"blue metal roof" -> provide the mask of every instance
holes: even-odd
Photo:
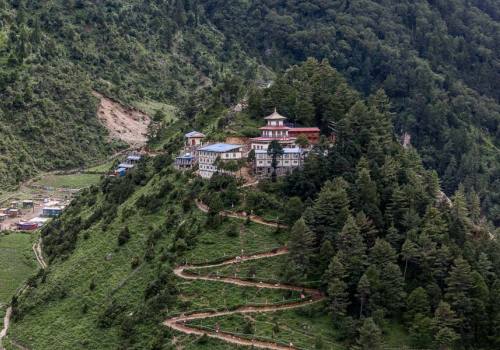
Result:
[[[214,144],[203,147],[197,150],[200,151],[217,152],[219,153],[226,152],[243,147],[240,145],[221,143],[216,143],[218,144]]]
[[[190,154],[184,154],[184,155],[176,157],[176,159],[194,159],[194,156]]]

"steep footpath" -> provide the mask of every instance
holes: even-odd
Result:
[[[4,318],[3,327],[0,333],[0,350],[5,350],[2,344],[3,339],[6,337],[9,329],[12,315],[12,308],[13,307],[9,306],[6,311]],[[46,269],[48,266],[43,256],[41,242],[40,238],[34,245],[33,243],[32,249],[35,255],[37,262],[41,269]],[[19,291],[19,295],[23,293],[27,286],[26,285]]]
[[[320,290],[279,283],[274,284],[261,282],[254,282],[234,277],[215,277],[198,275],[185,270],[193,270],[239,264],[248,261],[266,259],[282,255],[288,254],[288,250],[285,246],[268,252],[232,258],[216,263],[211,263],[199,265],[193,265],[187,264],[178,266],[174,269],[174,273],[177,277],[188,280],[199,280],[216,282],[236,285],[242,287],[247,287],[267,289],[276,289],[301,292],[301,297],[302,301],[295,301],[273,305],[251,305],[240,307],[234,310],[229,310],[210,312],[198,312],[183,314],[168,319],[163,322],[164,325],[172,329],[186,334],[202,336],[203,335],[237,345],[250,346],[257,348],[278,350],[295,349],[291,343],[287,345],[269,341],[248,338],[231,333],[217,330],[210,331],[185,324],[191,321],[230,315],[237,314],[246,314],[272,312],[300,308],[324,300],[325,296]],[[268,222],[257,216],[251,215],[250,220],[256,223],[268,226],[276,226],[275,223]],[[219,214],[223,216],[237,218],[245,218],[245,216],[235,213],[226,211]],[[196,201],[197,207],[204,212],[208,212],[209,208],[200,201]]]

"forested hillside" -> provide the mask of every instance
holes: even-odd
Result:
[[[499,345],[500,249],[496,232],[482,222],[478,199],[466,197],[463,186],[454,193],[450,204],[439,195],[439,179],[435,171],[425,169],[415,148],[402,148],[394,134],[392,106],[382,89],[365,98],[326,62],[311,60],[289,69],[274,85],[250,96],[249,109],[239,113],[229,112],[219,89],[205,98],[206,109],[195,115],[196,126],[210,138],[234,134],[236,128],[253,125],[261,113],[277,103],[295,121],[335,125],[338,139],[333,144],[323,141],[308,156],[304,168],[276,181],[264,180],[255,187],[243,187],[234,177],[216,174],[211,180],[204,180],[191,173],[174,171],[170,154],[145,159],[123,178],[108,177],[99,184],[83,191],[64,214],[42,230],[42,241],[50,266],[31,279],[26,293],[13,300],[14,320],[8,340],[32,349],[98,348],[103,349],[169,349],[180,346],[189,349],[233,349],[232,345],[203,336],[186,335],[167,328],[165,320],[195,312],[211,313],[217,310],[237,310],[243,305],[274,305],[297,302],[297,293],[251,286],[225,285],[224,277],[271,285],[284,284],[318,289],[324,298],[301,309],[254,315],[229,315],[186,322],[188,326],[212,332],[228,332],[247,339],[266,339],[303,349],[390,349],[406,347],[424,349],[496,349]],[[212,282],[180,279],[177,266],[187,263],[191,266],[213,264],[188,275],[212,277]],[[267,261],[248,261],[229,266],[217,265],[225,259],[266,253],[275,255]],[[310,114],[294,114],[298,104],[286,97],[307,91]],[[251,212],[262,217],[260,224],[247,218],[219,216],[221,210]],[[166,149],[175,150],[181,140],[175,138],[166,144]]]
[[[437,170],[442,177],[443,187],[448,194],[453,193],[461,182],[470,191],[478,192],[483,200],[483,208],[496,223],[500,223],[499,137],[500,111],[499,101],[500,81],[500,26],[499,22],[500,4],[494,0],[414,1],[371,1],[345,0],[331,1],[314,0],[231,2],[210,0],[201,2],[207,18],[225,34],[229,41],[241,43],[250,55],[258,56],[271,67],[278,68],[313,57],[327,59],[362,93],[369,94],[382,87],[392,101],[396,114],[394,120],[396,134],[410,132],[413,143],[420,151],[425,166]]]
[[[0,5],[2,29],[0,37],[0,116],[2,123],[2,149],[0,165],[0,186],[13,185],[33,174],[38,168],[43,170],[76,167],[110,153],[117,145],[108,145],[105,131],[96,119],[97,100],[91,94],[93,89],[133,106],[141,106],[153,111],[161,111],[161,103],[181,105],[186,97],[199,88],[210,85],[213,80],[222,80],[225,75],[239,73],[250,79],[260,72],[256,62],[248,58],[237,47],[230,49],[224,45],[223,35],[206,22],[200,23],[194,7],[182,3],[130,1],[126,2],[108,1],[101,2],[79,1],[11,1],[1,0]]]
[[[274,76],[266,66],[279,73],[293,63],[303,62],[307,57],[329,60],[363,96],[383,88],[394,106],[394,129],[398,136],[408,131],[426,166],[439,172],[445,192],[450,195],[463,183],[468,196],[480,195],[483,212],[498,225],[500,219],[499,192],[499,70],[499,6],[497,1],[357,1],[277,1],[261,0],[249,2],[203,1],[59,1],[13,1],[1,0],[2,13],[2,113],[18,147],[8,146],[11,163],[2,162],[16,180],[31,173],[34,167],[49,168],[79,165],[92,156],[106,154],[102,130],[92,115],[94,102],[88,102],[92,88],[127,103],[146,105],[158,102],[180,105],[187,111],[193,108],[191,96],[198,89],[234,77],[241,83]],[[69,120],[75,127],[62,129],[61,138],[36,137],[37,129],[47,136],[61,124],[58,120]],[[33,128],[35,136],[25,136],[18,126],[24,117],[28,117],[28,129]],[[40,152],[34,160],[24,161],[23,150]],[[56,161],[50,152],[58,152]],[[81,142],[85,147],[74,147]]]

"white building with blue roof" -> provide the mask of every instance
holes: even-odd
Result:
[[[242,160],[243,152],[243,146],[239,145],[223,143],[217,143],[211,145],[203,146],[197,150],[197,155],[199,167],[199,175],[204,178],[208,179],[212,177],[214,173],[219,172],[223,172],[228,173],[227,171],[223,171],[217,168],[217,167],[214,163],[218,157],[221,161]]]

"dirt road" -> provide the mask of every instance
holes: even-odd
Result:
[[[8,330],[10,326],[10,322],[12,314],[12,308],[13,307],[9,306],[6,311],[3,324],[3,328],[0,332],[0,350],[4,350],[2,342],[7,335]],[[39,265],[42,269],[47,269],[47,264],[43,257],[41,243],[41,238],[31,247],[35,255],[37,261]],[[26,286],[21,289],[21,291],[25,289]],[[23,292],[18,292],[21,293]]]

